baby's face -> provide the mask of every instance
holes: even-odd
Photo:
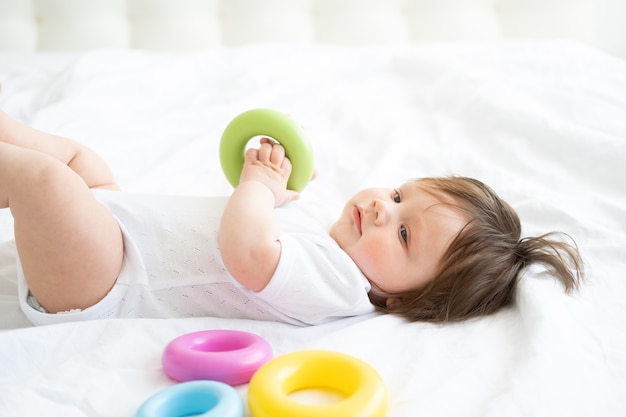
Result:
[[[338,221],[333,225],[330,234],[344,251],[351,257],[371,283],[373,293],[383,296],[418,288],[423,286],[435,277],[441,259],[450,243],[468,220],[460,211],[441,201],[433,194],[427,191],[416,180],[405,184],[398,189],[373,188],[360,191],[348,201]]]

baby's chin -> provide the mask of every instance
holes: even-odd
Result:
[[[333,223],[330,229],[329,234],[332,239],[341,247],[342,247],[337,237],[338,221],[334,222],[336,223]]]

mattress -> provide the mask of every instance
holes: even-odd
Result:
[[[492,316],[454,324],[409,323],[398,317],[376,313],[312,327],[213,317],[181,319],[114,319],[32,327],[18,308],[12,219],[6,209],[0,215],[0,415],[131,416],[148,397],[176,383],[164,374],[160,360],[165,345],[174,338],[193,331],[213,329],[245,330],[260,335],[270,343],[275,356],[306,349],[325,349],[349,354],[370,364],[384,379],[389,394],[388,416],[626,416],[626,62],[581,44],[563,41],[504,41],[481,45],[461,42],[378,46],[352,46],[264,44],[175,53],[106,48],[77,54],[0,52],[0,108],[34,127],[76,139],[98,151],[111,167],[123,190],[180,195],[228,195],[232,190],[219,165],[218,146],[223,129],[234,116],[248,109],[263,107],[284,111],[300,122],[312,139],[318,176],[302,193],[302,197],[338,207],[357,190],[371,186],[396,186],[410,178],[453,174],[471,176],[488,183],[520,213],[524,236],[558,230],[574,237],[585,260],[587,281],[578,292],[568,296],[540,265],[525,270],[513,304]],[[242,399],[247,398],[247,384],[235,386]]]

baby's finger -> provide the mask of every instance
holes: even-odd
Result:
[[[270,162],[271,160],[272,150],[273,146],[269,143],[262,143],[259,148],[258,151],[258,160],[262,162]]]
[[[298,192],[291,190],[286,190],[285,195],[285,201],[282,203],[286,203],[288,202],[297,200],[300,198],[300,194]]]
[[[268,137],[263,137],[260,139],[260,143],[262,144],[264,143],[268,143],[272,145],[279,143],[277,142],[272,139]]]
[[[280,165],[280,168],[287,177],[289,176],[292,170],[292,165],[289,159],[284,157]]]
[[[246,150],[245,154],[245,158],[244,158],[246,162],[253,162],[258,160],[258,149],[254,148],[250,148]]]
[[[283,162],[286,158],[285,157],[285,152],[284,148],[280,145],[276,144],[272,146],[272,150],[270,160],[271,163],[278,166],[281,166]]]

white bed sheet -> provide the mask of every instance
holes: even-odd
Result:
[[[25,122],[84,142],[104,155],[126,191],[184,194],[228,194],[231,190],[218,165],[217,148],[222,129],[237,113],[261,106],[287,111],[305,126],[313,140],[319,176],[305,191],[302,198],[324,199],[337,206],[360,187],[397,184],[412,177],[451,174],[474,176],[491,185],[519,211],[526,235],[555,229],[570,233],[578,241],[587,264],[588,282],[576,296],[567,296],[539,267],[527,270],[514,305],[491,317],[454,325],[407,323],[396,317],[374,314],[317,327],[299,328],[282,324],[213,318],[159,320],[118,319],[31,328],[17,306],[11,220],[5,209],[0,216],[0,324],[0,416],[131,416],[146,397],[173,383],[161,371],[160,356],[164,345],[176,336],[196,330],[218,328],[247,330],[263,335],[272,345],[276,355],[307,348],[333,349],[357,356],[376,368],[387,383],[390,399],[389,417],[440,416],[625,416],[626,412],[626,62],[577,44],[564,42],[532,43],[456,44],[386,47],[352,47],[264,45],[178,54],[105,49],[77,55],[0,53],[1,108]],[[236,388],[245,399],[246,385]]]

